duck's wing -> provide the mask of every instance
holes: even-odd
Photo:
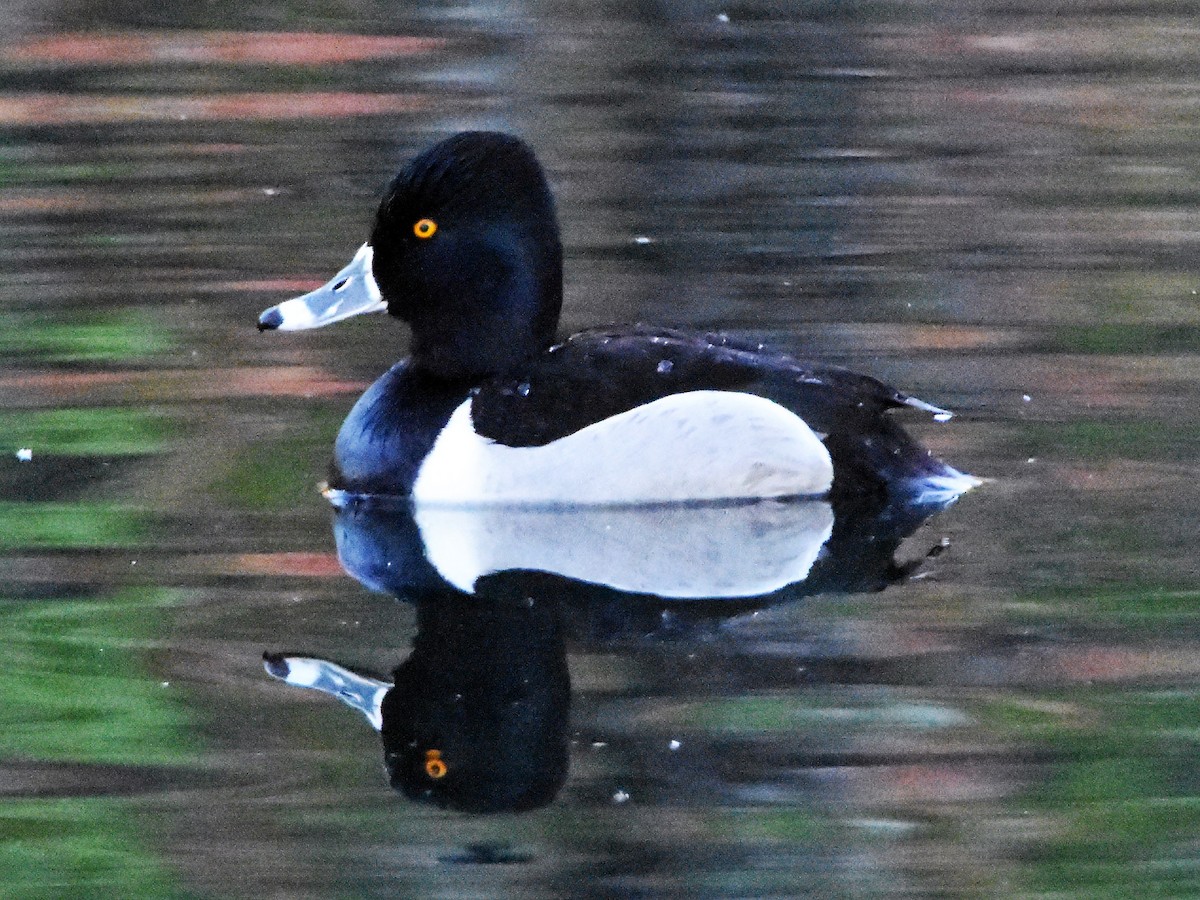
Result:
[[[694,333],[659,328],[638,327],[621,330],[592,330],[579,334],[506,377],[494,379],[477,388],[470,410],[477,434],[512,448],[543,446],[596,423],[670,395],[703,390],[743,391],[768,398],[796,414],[821,438],[834,464],[834,494],[871,492],[885,487],[921,497],[955,495],[976,482],[944,463],[910,437],[886,412],[907,405],[944,420],[950,413],[905,394],[874,378],[840,368],[806,362],[727,335]]]
[[[939,413],[940,409],[911,398],[877,379],[837,367],[812,364],[720,333],[694,333],[662,328],[638,327],[620,330],[595,329],[579,333],[511,375],[489,381],[478,389],[471,407],[476,432],[494,441],[512,447],[542,446],[595,423],[669,395],[700,390],[744,391],[767,397],[796,412],[815,431],[823,436],[840,430],[859,430],[887,409],[907,405]]]

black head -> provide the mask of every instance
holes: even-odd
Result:
[[[395,177],[380,205],[369,242],[373,250],[372,272],[391,313],[409,323],[413,331],[413,364],[443,378],[462,378],[494,374],[546,348],[553,340],[562,300],[562,253],[552,194],[532,150],[517,137],[493,132],[464,132],[425,150]]]
[[[484,600],[443,593],[418,603],[418,631],[411,656],[394,672],[394,686],[382,700],[381,713],[385,763],[392,786],[414,800],[470,812],[523,811],[543,806],[553,800],[566,779],[569,755],[569,677],[557,606],[551,602],[530,602],[522,596],[491,595]]]

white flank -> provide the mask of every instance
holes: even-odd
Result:
[[[832,485],[833,471],[830,455],[813,431],[795,414],[765,398],[735,392],[697,391],[669,396],[612,417],[541,447],[516,448],[498,444],[475,433],[471,417],[471,399],[456,409],[419,470],[412,492],[416,502],[464,506],[494,503],[541,505],[639,504],[824,495]]]
[[[805,579],[832,531],[834,515],[826,501],[808,500],[696,506],[588,507],[561,510],[491,506],[473,509],[419,506],[414,511],[428,560],[446,581],[471,594],[477,579],[489,573],[519,569],[542,571],[621,590],[679,599],[748,597],[764,595]]]

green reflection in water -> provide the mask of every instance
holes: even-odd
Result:
[[[113,503],[34,503],[2,502],[0,506],[0,550],[30,549],[106,548],[127,547],[139,544],[150,527],[150,517],[143,511]]]
[[[1050,618],[1057,622],[1067,619],[1078,619],[1091,626],[1118,626],[1126,628],[1140,628],[1153,632],[1169,625],[1193,624],[1200,621],[1200,590],[1187,586],[1168,585],[1140,585],[1133,588],[1112,588],[1089,586],[1074,588],[1065,587],[1021,598],[1014,604],[1012,618],[1021,622],[1041,623]]]
[[[146,671],[143,648],[163,630],[162,618],[174,598],[165,591],[133,591],[109,598],[88,600],[0,601],[0,643],[5,649],[6,677],[0,681],[0,757],[61,763],[66,788],[72,783],[71,764],[166,765],[194,761],[197,752],[181,707],[172,701],[160,679]],[[92,797],[54,800],[10,800],[0,807],[0,895],[27,897],[98,896],[143,897],[178,896],[167,871],[148,848],[128,801]],[[120,781],[119,769],[111,777]]]
[[[95,164],[65,163],[61,164],[47,163],[35,163],[22,159],[10,159],[0,156],[0,188],[24,185],[87,182],[103,183],[137,175],[138,169],[130,164],[99,163]]]
[[[6,835],[0,846],[0,891],[6,897],[37,898],[90,897],[157,898],[180,895],[162,865],[142,844],[133,818],[121,802],[102,799],[71,799],[50,801],[24,801],[0,806],[0,830]]]
[[[63,321],[45,322],[28,315],[8,314],[0,316],[0,353],[8,355],[32,355],[42,360],[66,362],[125,361],[163,354],[172,351],[174,343],[166,329],[138,311],[127,310],[119,313],[92,317],[75,322]]]
[[[261,440],[232,455],[229,469],[210,486],[210,492],[232,506],[252,509],[285,511],[295,509],[299,498],[312,498],[316,496],[319,484],[327,478],[334,440],[345,412],[343,406],[331,409],[314,409],[299,417],[300,425],[283,435]]]
[[[1018,697],[1000,698],[981,702],[972,710],[983,726],[1010,739],[1018,737],[1025,741],[1051,742],[1062,739],[1072,726],[1063,718],[1075,712],[1073,707],[1065,707],[1060,703]]]
[[[1200,345],[1200,328],[1193,325],[1176,325],[1166,326],[1119,323],[1106,323],[1084,327],[1074,327],[1055,329],[1055,344],[1065,351],[1090,354],[1101,353],[1152,355],[1194,352]]]
[[[778,810],[746,809],[729,812],[717,821],[728,828],[726,836],[745,844],[759,844],[764,842],[803,843],[815,843],[828,839],[835,826],[829,821],[806,809],[782,809]]]
[[[683,716],[686,725],[713,730],[743,732],[784,732],[810,729],[813,725],[855,727],[877,724],[919,729],[932,729],[970,725],[969,717],[950,707],[930,704],[892,703],[826,702],[804,697],[748,697],[739,699],[717,700],[697,704]]]
[[[1075,692],[1054,700],[1070,714],[1073,724],[1062,723],[1056,728],[1043,723],[1035,729],[1040,742],[1056,751],[1066,762],[1056,765],[1050,778],[1015,799],[1024,814],[1038,814],[1048,826],[1049,835],[1031,848],[1026,874],[1031,891],[1067,896],[1196,896],[1200,891],[1200,859],[1194,839],[1200,828],[1200,792],[1194,766],[1200,746],[1200,696],[1189,690],[1150,691],[1107,688]]]
[[[1092,420],[1092,421],[1029,423],[1022,427],[1021,448],[1031,455],[1087,461],[1123,459],[1142,460],[1172,459],[1177,457],[1190,459],[1192,450],[1200,439],[1200,428],[1176,422]]]
[[[178,763],[193,756],[182,711],[168,699],[168,686],[142,671],[138,651],[161,631],[161,617],[173,598],[165,591],[133,591],[108,599],[84,600],[0,601],[0,642],[5,648],[6,676],[0,683],[0,754],[25,758],[68,760],[91,763],[138,764]]]
[[[128,408],[91,408],[57,409],[0,413],[0,433],[12,435],[15,443],[32,448],[40,455],[103,456],[138,455],[160,452],[174,430],[172,423],[160,414],[150,409]]]

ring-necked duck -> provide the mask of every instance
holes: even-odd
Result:
[[[512,135],[467,131],[443,141],[418,156],[393,179],[381,203],[368,241],[333,279],[321,288],[262,312],[259,329],[293,330],[317,327],[361,313],[384,310],[410,324],[412,355],[389,370],[357,401],[338,434],[329,486],[346,493],[411,495],[416,502],[565,504],[680,502],[886,491],[909,499],[948,500],[978,483],[921,448],[886,413],[907,405],[945,419],[950,414],[865,375],[802,361],[727,336],[641,326],[585,331],[555,344],[562,296],[562,252],[552,193],[531,148]]]

